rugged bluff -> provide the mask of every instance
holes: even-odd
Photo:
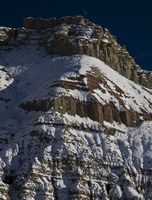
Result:
[[[44,46],[49,54],[64,55],[84,54],[98,58],[106,63],[121,74],[134,82],[149,88],[152,88],[152,73],[147,71],[143,71],[136,63],[134,59],[130,56],[125,47],[118,44],[116,38],[106,29],[92,23],[88,20],[81,16],[70,16],[58,19],[54,18],[47,19],[37,18],[28,18],[24,19],[23,26],[26,28],[12,29],[1,28],[0,33],[0,43],[3,44],[7,43],[11,46],[14,45],[18,45],[21,43],[27,43],[33,35],[39,40],[40,44]]]
[[[118,200],[152,200],[152,96],[150,72],[144,72],[135,63],[134,59],[130,57],[126,50],[117,43],[115,38],[108,31],[90,22],[82,17],[66,17],[59,19],[37,19],[29,18],[24,20],[24,28],[15,29],[0,27],[0,154],[0,199],[5,200]]]

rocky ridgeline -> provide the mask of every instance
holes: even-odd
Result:
[[[37,18],[25,18],[23,24],[24,28],[15,29],[2,27],[0,29],[0,44],[5,46],[6,44],[12,47],[31,42],[37,42],[45,47],[46,51],[50,54],[65,55],[84,54],[98,58],[106,63],[121,74],[131,80],[144,86],[148,88],[152,88],[152,73],[147,71],[143,71],[136,63],[134,59],[130,56],[125,47],[118,44],[116,38],[106,29],[92,23],[83,17],[81,16],[69,16],[58,19],[54,18],[47,19]]]

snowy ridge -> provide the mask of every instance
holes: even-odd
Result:
[[[84,56],[80,62],[80,63],[82,67],[80,70],[80,74],[84,74],[84,76],[86,72],[90,70],[89,67],[94,67],[94,66],[99,69],[102,74],[106,77],[107,83],[108,89],[111,89],[115,94],[116,92],[119,96],[119,93],[116,88],[116,85],[125,94],[120,94],[120,98],[125,101],[125,106],[130,109],[131,108],[136,111],[140,113],[141,112],[140,108],[142,108],[150,113],[152,112],[152,105],[148,103],[152,101],[152,96],[145,89],[140,86],[137,85],[131,81],[120,75],[101,61],[95,58]],[[102,97],[106,102],[107,103],[110,101],[114,101],[114,103],[117,103],[117,99],[113,98],[113,96],[110,96],[109,93],[104,95],[101,91],[102,90],[95,90],[95,96],[99,96],[102,100]],[[105,87],[101,85],[101,89]]]

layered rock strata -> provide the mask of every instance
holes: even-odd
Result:
[[[147,71],[142,70],[136,63],[134,59],[130,55],[124,46],[119,45],[116,39],[107,29],[90,22],[90,21],[81,16],[76,16],[70,17],[71,16],[62,18],[58,19],[54,18],[49,19],[35,18],[26,18],[23,23],[25,28],[14,29],[2,28],[0,30],[0,45],[5,45],[6,44],[10,46],[25,44],[32,40],[37,41],[44,46],[47,52],[52,55],[66,55],[83,54],[91,56],[98,58],[106,63],[121,74],[129,79],[146,87],[152,88],[152,73]]]
[[[10,29],[1,27],[0,63],[0,183],[0,200],[35,200],[40,199],[49,200],[152,200],[152,94],[152,90],[138,84],[120,75],[122,68],[116,71],[115,61],[109,66],[97,58],[86,55],[82,55],[85,43],[89,55],[91,51],[91,46],[95,40],[91,40],[90,33],[97,30],[97,26],[92,24],[81,17],[68,17],[61,20],[53,20],[58,22],[48,26],[48,20],[36,19],[28,19],[25,23],[26,28],[18,29]],[[130,77],[135,77],[131,71],[133,65],[128,63],[128,53],[125,58],[120,56],[118,62],[131,75],[124,75]],[[108,61],[109,55],[114,56],[116,51],[107,55],[110,38],[101,42],[105,43],[104,59]],[[81,54],[77,48],[77,39],[81,40],[84,33]],[[99,27],[99,29],[108,33],[112,37],[108,31]],[[64,56],[66,46],[68,56]],[[139,72],[145,74],[139,67]],[[66,24],[62,24],[66,18]],[[120,45],[114,44],[121,49]],[[127,63],[123,65],[122,60]],[[68,45],[71,38],[70,47]],[[80,55],[70,55],[76,53]],[[61,56],[53,54],[61,54]]]

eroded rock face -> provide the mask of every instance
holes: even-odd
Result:
[[[60,55],[65,56],[79,54],[84,54],[98,58],[106,63],[121,74],[129,79],[146,87],[152,88],[152,73],[141,70],[141,69],[127,51],[126,48],[118,44],[116,38],[106,29],[96,25],[81,16],[71,16],[58,19],[54,18],[47,19],[37,18],[26,18],[23,23],[25,28],[8,30],[9,34],[2,30],[0,38],[2,44],[7,42],[8,45],[14,46],[32,42],[38,42],[43,45],[48,53],[52,55]]]
[[[152,90],[140,86],[122,76],[98,59],[84,55],[64,56],[54,56],[47,54],[42,45],[46,45],[44,39],[45,33],[47,42],[48,30],[44,29],[43,38],[39,30],[19,29],[17,32],[16,39],[7,40],[7,44],[0,46],[1,53],[0,62],[0,95],[0,199],[5,200],[9,199],[16,200],[34,200],[38,199],[51,200],[105,200],[130,199],[147,200],[152,199],[152,173],[151,169],[152,165],[151,153],[152,149]],[[55,34],[55,38],[63,38],[69,36],[70,28],[65,24],[58,29],[59,32]],[[130,71],[126,68],[127,74],[131,77]],[[12,45],[15,44],[16,48]]]
[[[7,28],[0,27],[0,44],[5,44],[5,43],[9,38],[9,32]]]
[[[70,24],[81,25],[85,25],[83,24],[88,23],[88,20],[81,16],[66,16],[68,17],[64,17],[59,19],[54,18],[46,19],[40,18],[36,18],[28,17],[30,18],[25,18],[23,22],[23,26],[28,29],[38,29],[38,30],[42,29],[53,28],[59,25],[65,24],[70,25]]]
[[[61,94],[53,99],[37,100],[29,101],[21,103],[20,107],[28,111],[47,111],[53,107],[55,111],[56,111],[64,115],[66,112],[70,115],[78,115],[83,118],[83,117],[87,117],[104,125],[103,122],[105,121],[111,123],[115,121],[118,123],[122,123],[129,127],[137,125],[141,120],[141,118],[147,120],[152,120],[152,115],[148,112],[141,108],[141,114],[136,110],[132,107],[128,108],[126,105],[127,97],[125,93],[118,85],[114,85],[112,89],[109,85],[114,83],[112,82],[108,83],[108,81],[104,75],[99,71],[99,69],[94,66],[91,69],[85,76],[81,74],[75,77],[68,77],[67,80],[62,80],[56,81],[56,84],[51,86],[52,87],[64,88],[67,92],[68,90],[73,91],[80,91],[87,96],[86,99],[83,96],[81,99],[70,96],[66,96],[65,94]],[[96,91],[101,91],[100,97],[105,103],[99,101],[96,96],[97,95]],[[107,102],[104,100],[104,96],[108,95],[107,96],[111,95],[112,98]],[[131,101],[138,106],[138,102],[133,96]],[[148,103],[152,106],[152,104],[149,99]],[[138,91],[138,92],[142,97],[142,92]],[[120,105],[118,106],[116,105],[116,101]],[[84,81],[87,80],[87,83]],[[112,90],[115,88],[115,91]]]

